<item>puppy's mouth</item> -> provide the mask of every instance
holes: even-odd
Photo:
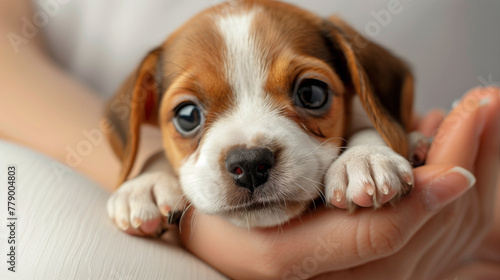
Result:
[[[240,226],[259,227],[269,227],[281,224],[296,216],[307,208],[309,204],[303,201],[281,201],[252,202],[228,207],[225,207],[218,212],[218,214],[228,219],[233,223]]]
[[[267,209],[277,207],[289,207],[291,203],[292,204],[295,202],[275,201],[268,201],[264,202],[254,202],[246,203],[234,206],[226,207],[220,211],[223,214],[233,214],[239,212],[245,212],[258,211],[263,209]]]

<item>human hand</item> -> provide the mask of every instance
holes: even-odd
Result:
[[[436,136],[425,166],[414,169],[415,189],[394,207],[386,207],[380,210],[362,209],[351,215],[344,211],[320,208],[279,228],[249,230],[237,227],[220,218],[196,213],[193,219],[189,214],[181,223],[183,241],[187,248],[204,260],[232,278],[270,278],[297,279],[315,277],[329,279],[333,278],[346,279],[382,278],[389,279],[428,279],[450,272],[472,253],[482,239],[491,221],[497,170],[499,162],[500,128],[500,93],[499,89],[486,88],[474,90],[466,96],[458,107],[447,117]],[[472,171],[478,178],[476,187],[468,189],[475,178],[464,169]],[[489,100],[489,104],[480,107],[480,100]]]
[[[465,271],[462,266],[474,258],[473,253],[486,234],[492,219],[495,194],[498,181],[500,134],[500,89],[486,88],[472,90],[455,110],[445,119],[436,136],[427,159],[427,168],[441,164],[452,163],[472,171],[478,179],[475,187],[445,207],[427,221],[401,249],[391,256],[357,267],[344,271],[325,274],[318,278],[330,279],[335,276],[341,279],[362,279],[377,276],[392,279],[432,279],[438,277],[454,279],[463,275],[472,276],[472,269],[479,273],[478,267],[482,267],[482,276],[497,277],[487,273],[499,273],[487,267],[478,265]],[[422,172],[420,168],[414,170],[418,179],[418,172]],[[445,184],[447,188],[454,186]]]

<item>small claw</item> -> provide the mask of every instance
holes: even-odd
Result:
[[[143,221],[139,218],[134,218],[132,222],[132,227],[134,227],[136,229],[140,227],[142,225]]]
[[[129,227],[129,223],[127,221],[123,220],[122,220],[117,223],[118,227],[124,231],[126,231]]]
[[[412,186],[413,184],[413,180],[411,175],[409,174],[405,174],[403,177],[403,179],[408,186]]]
[[[374,186],[372,184],[368,183],[365,184],[365,189],[367,193],[369,196],[373,196],[374,194]]]
[[[335,200],[338,202],[340,202],[342,199],[342,192],[338,190],[337,189],[334,193]]]
[[[390,191],[387,185],[385,183],[381,188],[381,190],[382,194],[387,195],[388,195]]]
[[[168,216],[172,210],[170,206],[166,205],[163,205],[159,207],[159,209],[162,215],[164,216]]]

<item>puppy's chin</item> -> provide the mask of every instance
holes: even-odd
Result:
[[[304,212],[308,207],[308,202],[287,202],[286,207],[283,205],[254,205],[249,207],[239,208],[223,212],[221,216],[237,226],[250,228],[253,227],[259,227],[261,228],[277,226],[285,223]]]

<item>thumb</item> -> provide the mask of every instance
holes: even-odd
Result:
[[[476,183],[476,179],[472,173],[465,169],[459,166],[452,166],[448,164],[436,164],[432,165],[427,165],[414,169],[415,185],[414,195],[416,194],[420,197],[422,205],[424,208],[430,211],[437,210],[445,206],[460,196]]]
[[[364,239],[366,244],[356,244],[360,250],[359,255],[364,257],[365,260],[379,258],[385,255],[390,255],[396,252],[404,246],[423,225],[441,209],[462,195],[475,184],[475,177],[468,171],[464,168],[446,164],[424,166],[414,169],[415,187],[411,193],[392,207],[385,207],[379,211],[362,213],[367,216],[364,220],[368,221],[365,230],[370,236]]]
[[[464,168],[448,164],[442,165],[429,165],[414,169],[415,181],[415,189],[407,196],[392,207],[385,207],[377,211],[357,211],[355,217],[360,218],[354,227],[356,231],[351,233],[348,229],[343,228],[343,234],[335,236],[338,246],[337,250],[341,252],[356,252],[356,254],[343,254],[341,259],[335,260],[336,267],[332,269],[331,262],[325,262],[326,266],[319,266],[318,273],[322,276],[318,279],[364,279],[356,275],[355,270],[344,270],[348,268],[352,268],[365,263],[390,256],[401,250],[423,227],[438,211],[465,193],[475,182],[474,176]],[[432,234],[438,233],[440,229],[433,229]],[[336,221],[342,220],[339,216]],[[331,270],[339,270],[334,272]],[[329,273],[321,275],[329,271]]]

